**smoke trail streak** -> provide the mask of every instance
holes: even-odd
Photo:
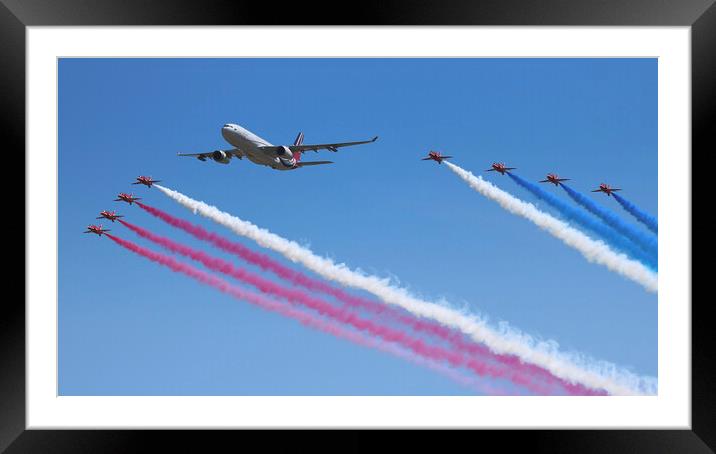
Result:
[[[525,180],[517,175],[508,171],[508,176],[521,186],[526,189],[538,198],[546,202],[550,205],[555,208],[565,217],[567,221],[573,222],[595,233],[605,240],[609,245],[626,253],[648,265],[653,269],[656,269],[657,259],[656,254],[649,254],[628,239],[625,238],[616,231],[591,217],[586,213],[567,204],[552,194],[546,191],[537,185]],[[559,184],[564,187],[563,183]]]
[[[148,249],[110,234],[105,235],[121,246],[150,260],[193,278],[232,296],[263,308],[297,320],[306,325],[358,342],[359,335],[343,329],[341,327],[276,301],[231,285],[226,281],[166,255]],[[424,364],[439,362],[439,369],[444,369],[446,365],[441,363],[445,361],[454,366],[466,366],[481,376],[495,372],[496,368],[487,364],[482,364],[475,360],[464,361],[457,355],[441,348],[427,345],[421,340],[387,327],[383,327],[345,311],[340,311],[327,304],[320,305],[317,301],[312,308],[321,313],[336,318],[361,330],[377,335],[389,343],[398,344],[422,358]],[[382,344],[374,339],[368,339],[363,345],[377,347]],[[387,352],[394,351],[388,348]]]
[[[510,394],[501,388],[492,386],[479,379],[468,376],[455,369],[437,361],[425,358],[414,353],[393,343],[384,343],[353,330],[346,329],[306,312],[298,310],[288,305],[248,292],[200,270],[166,256],[162,257],[153,252],[112,235],[107,234],[111,239],[124,247],[149,259],[166,266],[175,271],[183,273],[203,283],[213,287],[235,298],[249,302],[262,308],[296,320],[305,325],[365,347],[372,348],[428,368],[437,372],[465,386],[470,387],[479,392],[492,395],[503,395]]]
[[[137,202],[142,209],[173,226],[177,227],[198,239],[210,242],[221,249],[237,256],[298,286],[331,295],[343,302],[356,308],[363,309],[395,320],[419,332],[427,333],[449,342],[452,346],[465,353],[480,356],[491,355],[496,361],[515,369],[520,369],[525,374],[539,378],[552,385],[563,387],[568,393],[576,395],[587,395],[593,392],[582,385],[570,383],[553,375],[548,371],[540,367],[522,362],[516,355],[493,354],[484,346],[465,341],[460,333],[453,331],[430,320],[423,320],[412,317],[393,308],[367,299],[351,295],[339,288],[329,285],[286,267],[262,253],[255,252],[248,248],[182,219],[173,216],[157,208]],[[120,220],[125,225],[139,235],[161,245],[170,240],[159,237],[148,231]]]
[[[430,369],[445,376],[462,385],[486,395],[509,395],[512,394],[499,387],[490,385],[484,382],[484,379],[470,377],[462,373],[457,370],[437,361],[427,359],[417,355],[404,348],[392,343],[382,343],[374,339],[357,332],[346,330],[329,324],[330,329],[314,326],[314,327],[328,333],[348,340],[365,347],[374,348],[397,357]],[[309,327],[313,325],[306,323]]]
[[[163,247],[172,252],[178,253],[201,263],[211,270],[220,272],[253,286],[263,292],[310,308],[341,322],[352,324],[359,329],[367,329],[361,323],[354,324],[352,317],[355,313],[347,309],[338,309],[323,301],[299,290],[295,290],[283,287],[244,269],[236,267],[229,262],[158,235],[122,220],[118,220],[124,225],[139,235]],[[498,369],[485,369],[490,376],[508,379],[535,392],[544,394],[547,388],[536,382],[530,374],[532,370],[528,368],[507,368],[511,371],[507,373]],[[470,359],[484,361],[494,359],[494,354],[487,357]],[[585,389],[582,394],[592,395],[595,393]],[[374,334],[381,336],[381,331],[370,331]],[[463,364],[470,362],[462,359]],[[558,381],[556,385],[562,385]]]
[[[567,192],[570,197],[589,211],[601,219],[608,225],[630,240],[637,244],[650,254],[656,255],[658,252],[658,247],[656,239],[652,236],[648,234],[643,234],[630,225],[625,222],[614,213],[566,185],[562,184],[562,188]]]
[[[620,274],[641,285],[646,289],[652,292],[657,292],[657,275],[640,262],[635,261],[622,254],[616,253],[604,243],[593,239],[576,229],[546,213],[539,210],[532,204],[525,202],[498,188],[492,184],[453,164],[447,163],[449,169],[458,175],[476,191],[496,202],[511,213],[524,217],[570,246],[581,252],[584,257],[588,260],[605,266],[609,269]]]
[[[503,323],[499,329],[491,328],[486,322],[471,314],[467,314],[450,307],[422,300],[410,294],[406,289],[391,285],[390,281],[351,270],[345,264],[336,264],[332,260],[318,256],[308,249],[211,206],[159,185],[155,185],[161,192],[188,209],[230,229],[235,233],[253,240],[258,244],[280,253],[293,262],[298,262],[325,278],[347,286],[365,290],[377,296],[387,303],[399,306],[416,315],[432,319],[446,326],[457,329],[476,341],[484,344],[492,351],[498,354],[512,354],[524,361],[544,368],[554,375],[573,383],[578,383],[596,390],[604,389],[612,395],[656,394],[656,378],[639,376],[609,363],[594,360],[578,354],[560,352],[555,341],[539,341]]]
[[[141,208],[170,225],[178,228],[201,240],[209,242],[215,246],[263,269],[270,272],[287,281],[310,290],[330,295],[345,303],[364,308],[376,313],[392,313],[391,308],[350,294],[339,288],[330,285],[287,267],[265,255],[235,242],[229,240],[217,234],[208,231],[202,227],[171,215],[159,209],[142,203],[136,202]]]
[[[611,193],[614,197],[626,211],[633,215],[637,220],[647,226],[654,233],[658,234],[658,224],[656,218],[641,210],[637,206],[615,193]]]

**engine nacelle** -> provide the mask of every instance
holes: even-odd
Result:
[[[231,155],[221,150],[217,150],[212,153],[212,159],[216,162],[224,164],[228,164],[230,162],[231,156]]]
[[[277,156],[283,160],[290,161],[293,159],[293,154],[289,148],[290,147],[284,146],[279,146],[277,152]]]

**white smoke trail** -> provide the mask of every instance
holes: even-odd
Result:
[[[496,202],[502,207],[513,214],[524,217],[574,249],[578,250],[588,261],[600,264],[615,272],[620,274],[631,280],[640,284],[648,291],[656,293],[658,289],[658,279],[656,274],[643,264],[611,249],[607,244],[601,241],[592,239],[581,231],[547,213],[541,211],[532,204],[523,201],[500,189],[489,182],[447,161],[448,168],[469,184],[471,188],[490,199]]]
[[[609,394],[622,395],[656,394],[656,379],[649,377],[640,377],[628,371],[618,369],[615,365],[590,359],[577,354],[567,354],[559,351],[555,341],[535,341],[529,336],[502,323],[499,330],[489,327],[486,322],[471,314],[466,314],[452,308],[422,300],[409,294],[405,289],[391,285],[389,280],[363,274],[319,256],[297,243],[290,241],[257,226],[202,202],[194,200],[176,191],[154,184],[160,191],[191,211],[228,228],[237,234],[248,238],[265,247],[280,253],[294,262],[300,263],[325,278],[350,287],[359,288],[371,293],[388,303],[402,307],[415,315],[432,319],[446,326],[460,330],[474,340],[484,344],[496,354],[515,354],[525,362],[545,368],[557,377],[595,389],[605,389]]]

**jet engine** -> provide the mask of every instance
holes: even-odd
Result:
[[[282,159],[287,161],[291,161],[293,158],[293,154],[290,149],[286,146],[279,146],[277,152],[278,157]]]
[[[217,150],[212,153],[212,159],[219,163],[226,164],[230,163],[231,155],[221,150]]]

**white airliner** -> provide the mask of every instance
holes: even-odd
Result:
[[[212,152],[187,154],[178,153],[179,156],[192,156],[202,161],[210,158],[219,163],[228,164],[233,156],[239,159],[247,157],[251,162],[278,170],[293,170],[301,167],[333,163],[331,161],[301,162],[301,154],[312,149],[315,153],[322,148],[337,153],[338,148],[375,142],[378,137],[365,141],[304,145],[302,132],[298,134],[293,145],[273,145],[255,134],[236,124],[225,124],[221,130],[223,138],[235,148],[224,150],[216,150]]]

